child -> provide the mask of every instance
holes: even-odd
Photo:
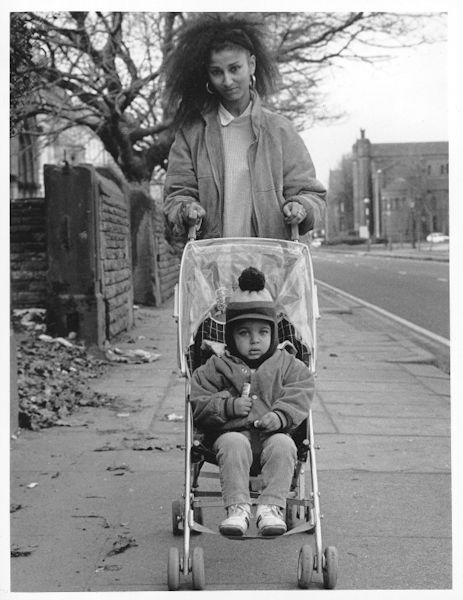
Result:
[[[225,339],[226,349],[222,356],[213,356],[193,373],[191,398],[195,425],[211,439],[219,467],[222,492],[227,516],[218,529],[226,536],[241,536],[246,533],[251,515],[249,487],[249,474],[254,455],[260,460],[263,489],[259,497],[256,514],[258,531],[265,536],[281,535],[287,530],[283,515],[297,457],[296,446],[289,434],[307,417],[314,390],[313,376],[307,366],[287,351],[278,348],[276,311],[270,293],[265,288],[265,276],[255,268],[249,267],[239,276],[239,288],[231,298],[226,309]],[[250,383],[249,395],[241,391]]]

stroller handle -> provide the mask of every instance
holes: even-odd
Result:
[[[197,225],[196,223],[191,225],[190,225],[188,229],[188,241],[192,241],[196,240]],[[291,240],[294,241],[299,241],[299,228],[298,224],[292,224],[291,227]]]

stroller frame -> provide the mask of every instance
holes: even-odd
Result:
[[[168,557],[168,590],[178,590],[180,586],[180,573],[185,577],[192,573],[193,590],[205,589],[204,557],[202,548],[198,546],[191,548],[191,536],[201,534],[219,534],[219,532],[206,527],[203,523],[202,509],[206,498],[222,499],[221,491],[198,491],[198,480],[203,462],[216,464],[214,452],[193,436],[193,414],[190,400],[191,384],[185,357],[181,351],[182,345],[180,326],[178,326],[178,361],[182,374],[185,378],[185,429],[184,492],[181,500],[172,501],[172,531],[175,536],[183,535],[183,551],[181,555],[177,547],[170,547]],[[290,494],[287,499],[286,514],[287,532],[280,537],[304,533],[313,534],[315,542],[315,554],[310,544],[306,543],[300,548],[297,569],[297,581],[300,588],[308,589],[314,572],[321,577],[325,588],[332,589],[337,585],[338,555],[335,546],[323,548],[321,528],[320,495],[319,491],[316,462],[316,451],[320,447],[315,445],[312,410],[310,409],[302,431],[300,427],[297,431],[301,439],[297,442],[297,460],[293,476]],[[312,313],[312,330],[315,338],[315,319],[319,317],[310,252],[308,252],[310,279],[313,291],[314,309]],[[174,318],[178,324],[182,309],[178,283],[175,288],[174,307]],[[250,482],[251,501],[258,497],[259,477],[254,477],[251,471]],[[309,458],[311,491],[306,499],[305,470],[307,458]],[[314,344],[309,359],[309,368],[315,374],[316,349]],[[274,539],[274,537],[248,535],[240,537],[228,537],[235,540],[264,539]],[[293,243],[299,243],[293,227]],[[189,244],[194,243],[194,236],[190,234]],[[240,242],[237,237],[233,242]],[[205,475],[216,476],[206,472]],[[181,266],[180,282],[182,276]]]

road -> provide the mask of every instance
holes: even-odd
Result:
[[[377,258],[371,254],[345,253],[336,253],[323,249],[315,249],[312,254],[315,279],[340,289],[392,313],[442,337],[449,339],[449,264],[444,262],[424,261],[413,259],[398,259],[381,256]]]

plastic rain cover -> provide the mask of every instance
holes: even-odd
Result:
[[[226,304],[231,294],[238,286],[238,278],[243,270],[250,266],[256,267],[264,273],[266,278],[266,287],[270,292],[275,302],[278,316],[284,315],[291,322],[302,342],[313,350],[314,343],[313,272],[308,247],[303,243],[257,238],[224,238],[189,242],[185,247],[182,259],[179,284],[179,331],[181,351],[184,355],[193,341],[196,330],[205,318],[210,317],[220,322],[224,322]]]

